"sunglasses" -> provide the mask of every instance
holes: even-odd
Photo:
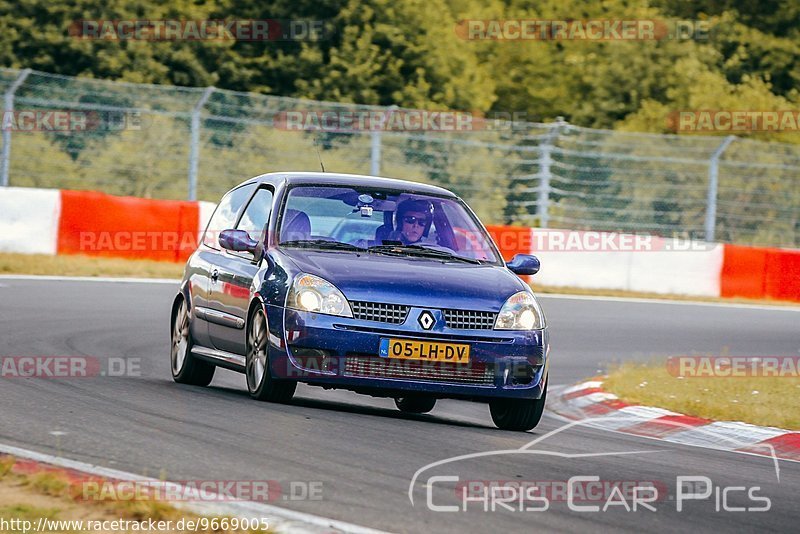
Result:
[[[426,226],[428,222],[428,218],[420,218],[413,216],[403,216],[403,222],[407,224],[415,224],[419,226]]]

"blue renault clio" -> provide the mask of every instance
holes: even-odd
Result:
[[[171,312],[171,369],[175,382],[204,386],[210,384],[217,366],[244,373],[250,395],[257,400],[289,403],[299,382],[394,399],[399,410],[410,413],[428,413],[441,397],[488,403],[493,421],[501,429],[528,430],[537,425],[543,413],[547,388],[549,340],[545,317],[531,289],[518,275],[535,275],[540,265],[534,256],[518,255],[506,264],[486,230],[468,206],[452,192],[431,185],[378,177],[324,173],[270,173],[248,180],[224,195],[210,220],[198,249],[190,258]]]

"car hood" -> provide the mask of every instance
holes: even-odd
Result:
[[[340,289],[348,300],[368,301],[401,304],[415,306],[447,307],[497,312],[509,296],[528,287],[518,277],[505,267],[488,265],[477,265],[462,263],[447,263],[426,258],[402,257],[344,252],[283,249],[283,253],[290,258],[300,271],[322,277]]]

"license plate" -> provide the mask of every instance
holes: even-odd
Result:
[[[388,338],[381,338],[379,356],[387,358],[447,362],[460,364],[469,362],[470,346],[466,344],[445,343]]]

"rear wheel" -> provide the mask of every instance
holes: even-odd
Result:
[[[421,414],[430,412],[434,407],[437,399],[429,397],[415,396],[413,397],[405,397],[395,398],[395,403],[397,407],[401,412],[408,413]]]
[[[547,387],[546,385],[541,399],[497,399],[490,401],[489,407],[492,419],[497,427],[504,430],[525,431],[535,428],[539,423],[542,417],[546,399]]]
[[[248,337],[245,374],[246,374],[248,389],[252,397],[257,400],[282,403],[289,402],[293,396],[297,385],[295,381],[275,379],[271,373],[268,356],[268,328],[265,315],[262,309],[257,309],[250,323]]]
[[[173,320],[171,331],[171,368],[174,382],[200,386],[208,386],[213,378],[216,367],[212,364],[200,360],[191,353],[193,342],[191,335],[189,315],[185,300],[181,298]]]

